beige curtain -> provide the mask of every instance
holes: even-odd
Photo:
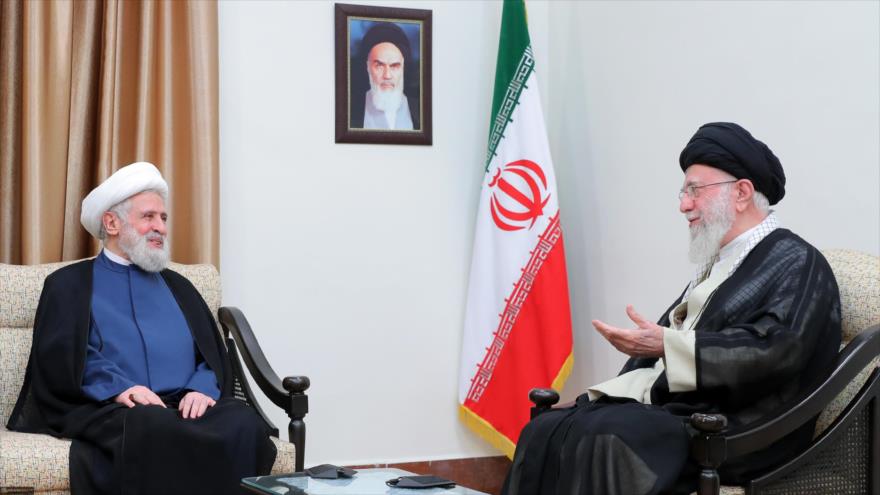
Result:
[[[0,0],[0,195],[0,262],[29,264],[75,259],[96,254],[98,245],[79,224],[80,204],[86,194],[120,167],[135,161],[151,161],[160,169],[170,185],[169,211],[172,260],[187,263],[218,263],[218,170],[217,9],[214,1],[53,0]]]

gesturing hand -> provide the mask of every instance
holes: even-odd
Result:
[[[179,403],[179,409],[181,412],[183,418],[190,418],[195,419],[200,417],[206,412],[207,408],[217,404],[214,400],[208,396],[196,391],[189,391]]]
[[[647,320],[634,310],[633,305],[628,305],[626,309],[627,315],[638,327],[634,329],[627,329],[615,327],[598,320],[592,320],[593,325],[599,333],[603,335],[616,349],[632,357],[662,357],[665,353],[663,341],[663,328]]]
[[[166,407],[162,400],[153,391],[146,387],[141,385],[136,385],[124,391],[114,398],[114,402],[123,404],[130,408],[135,406],[136,404],[149,405],[151,404]]]

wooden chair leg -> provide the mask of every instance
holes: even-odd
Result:
[[[290,395],[291,404],[288,413],[291,419],[288,427],[289,441],[295,445],[295,471],[299,472],[304,470],[305,438],[306,427],[303,419],[308,411],[308,398],[304,392],[310,387],[310,380],[304,376],[297,376],[283,378],[282,385]]]
[[[701,472],[699,477],[697,495],[720,495],[720,479],[717,470],[710,468],[706,468],[704,467]]]
[[[690,424],[700,433],[692,439],[692,449],[691,456],[700,465],[701,469],[698,481],[698,495],[720,495],[720,478],[717,470],[726,458],[726,439],[720,434],[727,426],[727,419],[721,414],[707,414],[695,413],[690,418]]]

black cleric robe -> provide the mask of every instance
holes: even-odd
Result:
[[[161,274],[183,313],[199,353],[215,373],[221,392],[220,400],[199,419],[183,419],[176,408],[180,396],[162,397],[168,408],[138,405],[131,409],[110,400],[97,402],[84,394],[82,385],[89,333],[94,260],[87,260],[60,268],[46,278],[36,313],[32,346],[23,386],[7,425],[10,430],[44,434],[73,439],[70,455],[71,493],[239,493],[240,477],[269,474],[276,452],[269,436],[269,428],[254,410],[233,398],[233,382],[228,355],[209,309],[194,286],[181,274],[165,269]]]
[[[719,286],[705,304],[695,327],[697,390],[672,394],[663,371],[651,388],[651,405],[623,399],[603,397],[592,403],[585,393],[573,407],[544,413],[526,425],[520,437],[511,470],[505,485],[505,493],[689,493],[696,485],[696,468],[688,459],[686,420],[694,412],[725,413],[732,432],[773,419],[805,396],[830,372],[841,341],[840,295],[832,270],[819,251],[789,230],[776,229],[755,246],[732,275]],[[816,418],[757,454],[727,460],[720,471],[722,481],[733,484],[771,469],[811,441]],[[620,373],[655,365],[657,358],[630,358]],[[680,295],[657,323],[669,327],[668,313],[682,300]]]

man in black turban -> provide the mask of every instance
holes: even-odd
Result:
[[[395,22],[378,22],[368,29],[359,45],[359,56],[352,59],[350,73],[352,77],[351,100],[351,127],[356,128],[383,130],[419,130],[418,66],[413,58],[409,40],[401,27]]]
[[[705,164],[724,171],[739,179],[750,179],[756,190],[764,194],[770,205],[776,205],[785,195],[785,177],[780,161],[764,143],[756,139],[745,129],[734,123],[719,122],[702,125],[680,154],[679,162],[683,171],[693,164]]]
[[[619,328],[595,319],[592,324],[615,348],[631,357],[617,377],[588,388],[572,407],[556,409],[535,418],[522,430],[504,492],[508,494],[555,493],[616,494],[690,493],[696,487],[697,467],[687,458],[690,433],[687,419],[694,412],[725,413],[733,430],[774,417],[808,394],[812,383],[828,374],[840,343],[840,304],[837,286],[829,265],[817,249],[779,224],[769,207],[784,197],[785,176],[780,162],[767,146],[735,123],[712,123],[701,126],[679,156],[685,179],[679,194],[681,211],[690,225],[690,259],[698,265],[697,274],[654,324],[628,305],[626,311],[635,328]],[[816,419],[757,454],[727,460],[721,467],[722,481],[735,484],[775,468],[789,455],[809,444]]]

